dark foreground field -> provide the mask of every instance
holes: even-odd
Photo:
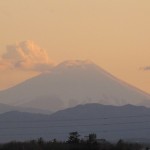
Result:
[[[104,140],[98,141],[100,142],[96,141],[83,140],[77,141],[71,141],[61,142],[54,139],[53,141],[45,141],[41,138],[37,139],[39,140],[34,140],[23,142],[18,142],[14,141],[9,143],[3,144],[0,145],[0,150],[145,150],[149,149],[145,147],[145,149],[142,145],[135,143],[128,143],[121,140],[120,140],[115,144],[110,143]]]

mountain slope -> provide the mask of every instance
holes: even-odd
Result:
[[[138,139],[139,141],[143,139],[149,139],[150,131],[150,109],[145,107],[129,105],[121,106],[109,106],[97,104],[87,104],[85,105],[80,105],[73,108],[66,109],[55,113],[51,115],[45,115],[15,112],[10,112],[0,115],[0,141],[21,140],[38,139],[36,138],[42,137],[47,140],[51,140],[55,138],[59,140],[66,140],[70,132],[77,131],[79,132],[82,138],[90,133],[96,133],[99,138],[105,138],[109,140],[130,139]]]
[[[114,77],[93,63],[85,61],[67,61],[60,64],[53,69],[51,73],[43,74],[28,80],[14,87],[4,91],[0,91],[0,102],[17,106],[31,106],[37,108],[44,109],[48,109],[54,111],[79,104],[86,103],[97,103],[115,105],[120,105],[129,104],[150,106],[150,96],[147,94],[119,80]]]

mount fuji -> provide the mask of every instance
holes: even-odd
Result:
[[[150,95],[118,79],[102,69],[97,65],[92,62],[88,61],[74,60],[76,61],[66,61],[59,64],[55,67],[48,73],[44,73],[25,81],[22,83],[8,89],[0,91],[0,102],[6,104],[12,105],[14,106],[29,107],[48,110],[55,111],[70,107],[75,106],[79,104],[92,103],[97,103],[109,105],[117,105],[117,106],[129,104],[136,105],[140,105],[150,107]]]

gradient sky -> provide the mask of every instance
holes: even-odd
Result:
[[[29,40],[33,41],[47,52],[51,61],[58,63],[70,59],[89,59],[93,61],[103,68],[117,77],[149,93],[150,93],[150,69],[144,70],[143,67],[150,66],[150,0],[72,0],[0,0],[0,17],[1,21],[0,30],[0,55],[2,56],[6,51],[6,46],[21,41]],[[37,72],[30,70],[20,70],[10,69],[2,69],[0,75],[0,89],[4,89],[37,74]]]

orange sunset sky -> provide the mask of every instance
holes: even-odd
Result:
[[[150,93],[150,0],[0,0],[0,90],[5,89],[33,76],[43,72],[42,65],[46,69],[65,60],[72,59],[91,60],[118,78],[123,80],[149,93]],[[22,49],[28,47],[31,52],[25,55],[22,53]],[[43,50],[40,52],[40,46]],[[27,42],[21,42],[27,40]]]

